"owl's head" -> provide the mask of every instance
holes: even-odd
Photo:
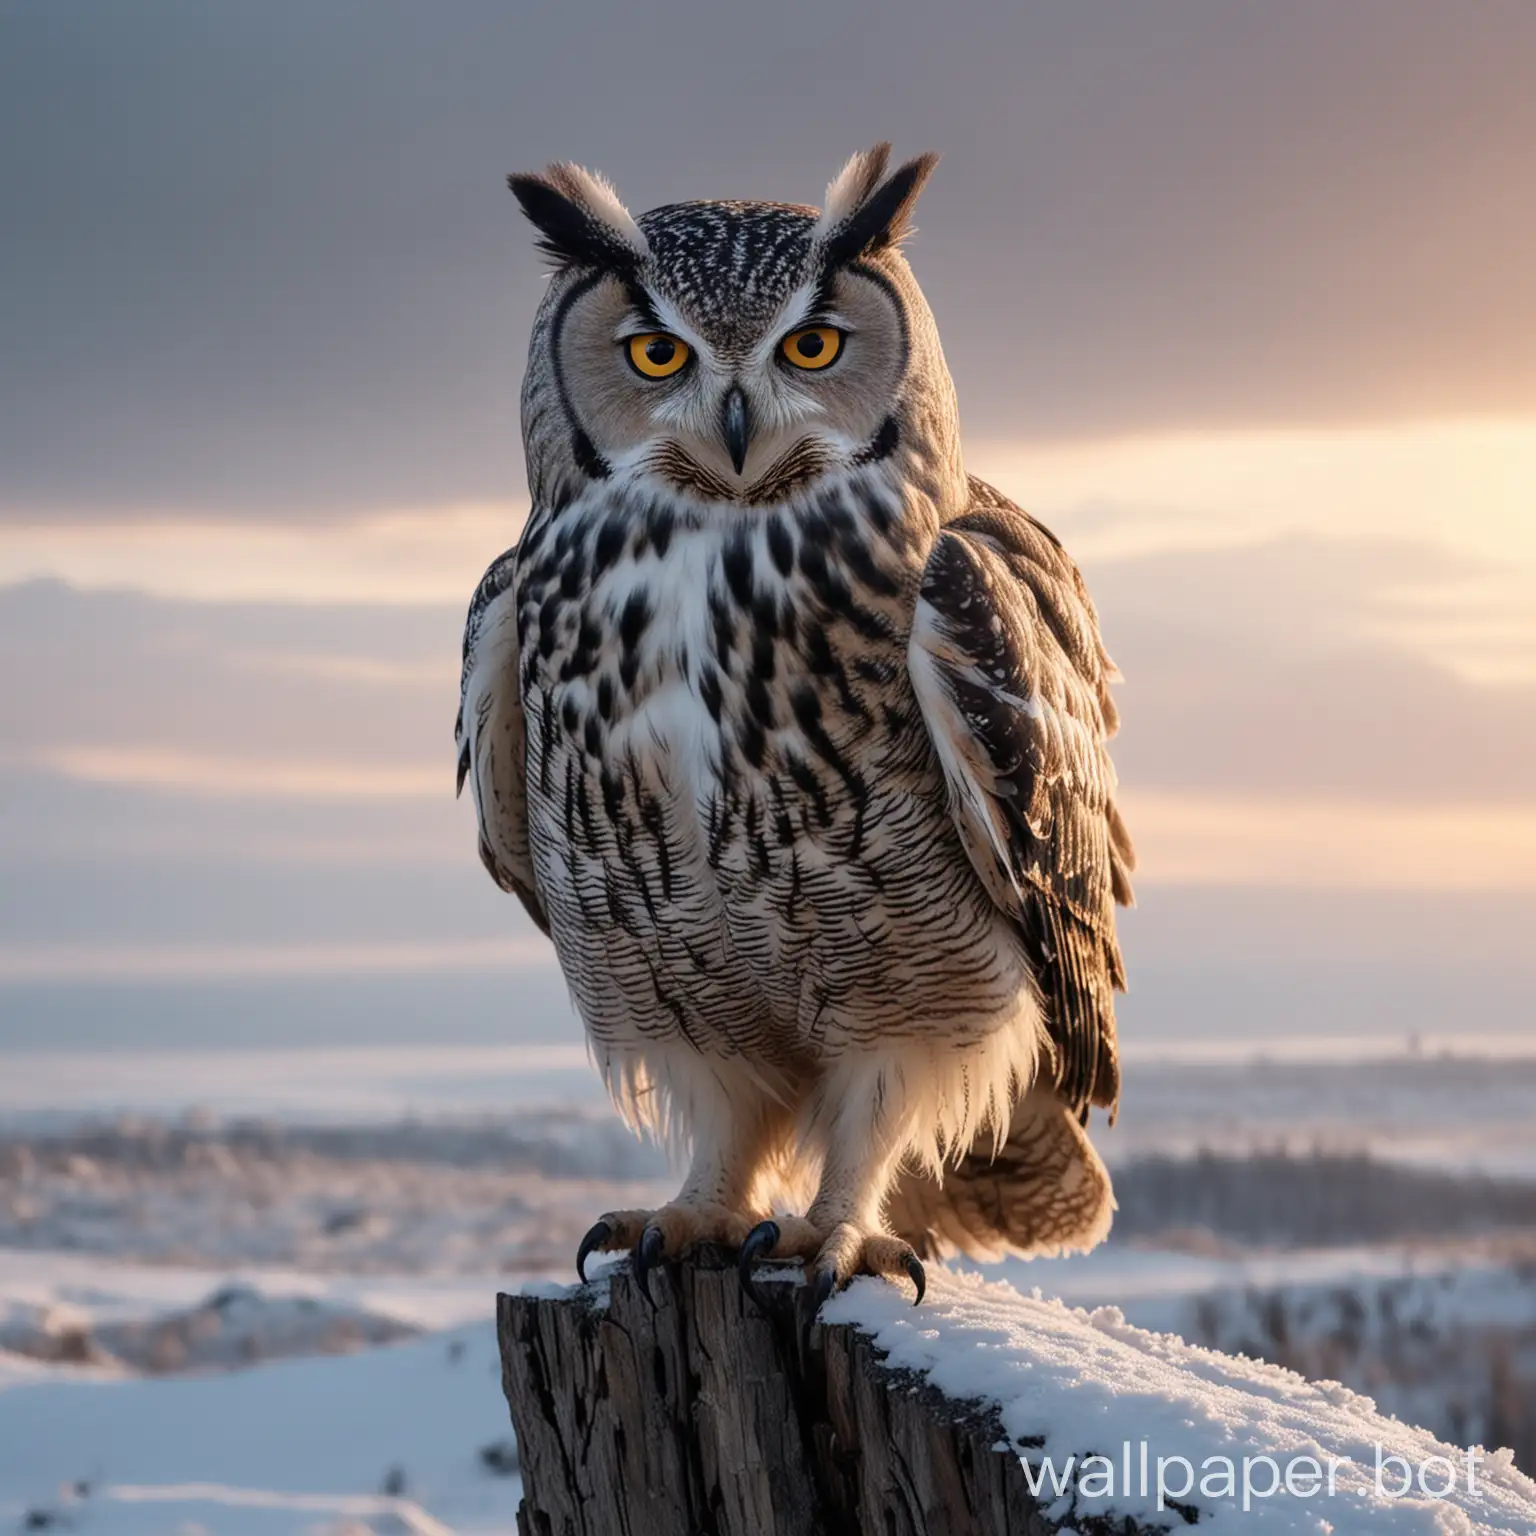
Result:
[[[668,205],[633,218],[606,180],[572,165],[555,165],[541,175],[513,175],[508,181],[556,270],[534,329],[524,396],[524,431],[535,500],[565,500],[593,479],[652,477],[702,502],[757,504],[785,500],[848,468],[905,451],[958,472],[954,398],[931,313],[899,249],[936,155],[924,155],[890,171],[888,144],[854,156],[828,188],[825,209],[765,202],[703,201]]]

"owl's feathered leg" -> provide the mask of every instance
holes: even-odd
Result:
[[[649,1271],[663,1258],[674,1258],[700,1243],[717,1243],[736,1249],[769,1209],[766,1187],[782,1160],[792,1118],[783,1107],[761,1098],[745,1104],[735,1095],[727,1113],[705,1115],[694,1127],[692,1160],[687,1177],[675,1200],[655,1210],[624,1210],[605,1213],[583,1239],[577,1258],[578,1274],[585,1280],[585,1261],[592,1252],[633,1251],[636,1278],[649,1297]]]
[[[858,1125],[861,1116],[853,1116],[854,1124],[829,1144],[820,1187],[806,1217],[807,1225],[823,1238],[810,1264],[811,1285],[818,1302],[860,1273],[911,1278],[920,1301],[925,1288],[924,1271],[912,1247],[889,1232],[881,1215],[885,1194],[892,1183],[906,1137],[882,1136],[877,1124]]]
[[[826,1139],[819,1190],[804,1218],[785,1216],[762,1222],[748,1237],[741,1252],[740,1274],[749,1293],[751,1265],[761,1258],[798,1256],[805,1259],[816,1305],[859,1273],[910,1278],[921,1301],[925,1288],[925,1272],[913,1247],[890,1231],[883,1217],[883,1204],[911,1138],[909,1113],[896,1112],[877,1095],[843,1094],[830,1084],[822,1094],[817,1128]]]
[[[906,1164],[925,1167],[936,1179],[953,1148],[968,1147],[995,1127],[1009,1125],[1013,1103],[1035,1077],[1041,1050],[1038,1013],[1031,999],[1024,999],[1017,1017],[1002,1027],[967,1038],[887,1040],[832,1056],[808,1102],[802,1129],[807,1145],[821,1152],[822,1166],[818,1191],[805,1217],[766,1222],[749,1236],[742,1255],[742,1276],[750,1291],[750,1267],[758,1258],[800,1256],[806,1260],[817,1301],[861,1272],[911,1279],[921,1301],[926,1282],[919,1254],[891,1218],[890,1199]]]

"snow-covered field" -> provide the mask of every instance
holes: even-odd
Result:
[[[568,1277],[578,1236],[601,1209],[657,1201],[671,1191],[663,1159],[633,1143],[606,1111],[580,1052],[551,1046],[534,1052],[395,1051],[99,1057],[0,1057],[0,1527],[125,1532],[512,1531],[518,1495],[515,1454],[496,1372],[492,1317],[495,1290]],[[1536,1431],[1536,1061],[1420,1057],[1356,1062],[1161,1060],[1137,1064],[1120,1126],[1104,1141],[1119,1170],[1125,1238],[1086,1258],[1002,1267],[996,1274],[1081,1306],[1120,1306],[1128,1322],[1335,1377],[1455,1442],[1507,1440],[1529,1458]]]
[[[91,1368],[47,1366],[0,1358],[0,1524],[9,1529],[58,1527],[111,1533],[333,1531],[510,1531],[519,1491],[491,1330],[483,1320],[350,1355],[291,1358],[240,1371],[153,1378]]]

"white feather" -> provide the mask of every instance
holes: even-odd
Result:
[[[827,188],[823,211],[814,232],[819,236],[828,233],[846,220],[870,195],[883,178],[889,159],[890,143],[880,143],[867,150],[853,154]]]
[[[949,649],[938,613],[925,599],[918,600],[908,651],[908,667],[914,690],[941,765],[950,796],[952,813],[963,835],[969,834],[968,843],[979,839],[992,850],[999,875],[1006,880],[1016,896],[1021,896],[1009,847],[994,810],[991,787],[980,782],[962,747],[972,734],[939,674],[937,658]],[[1013,700],[1009,699],[1032,715],[1039,711],[1038,701]],[[976,681],[992,686],[978,675]]]

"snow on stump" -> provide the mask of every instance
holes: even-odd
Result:
[[[1039,1536],[1056,1531],[1102,1536],[1175,1531],[1333,1533],[1337,1536],[1536,1536],[1536,1485],[1514,1468],[1508,1453],[1467,1452],[1379,1414],[1367,1397],[1129,1327],[1114,1308],[1089,1313],[930,1266],[928,1300],[914,1310],[909,1290],[866,1278],[827,1304],[813,1328],[797,1265],[759,1268],[760,1308],[742,1294],[730,1255],[705,1249],[695,1259],[652,1272],[653,1309],[620,1263],[591,1285],[499,1297],[498,1320],[504,1385],[517,1435],[525,1493],[518,1517],[521,1536],[910,1536]]]

